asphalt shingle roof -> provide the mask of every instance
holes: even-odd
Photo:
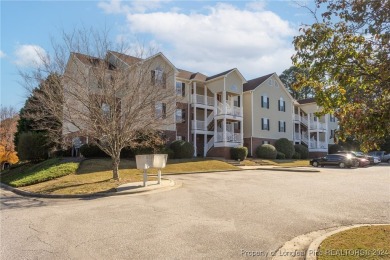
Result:
[[[248,82],[243,85],[243,92],[253,90],[265,81],[275,73],[272,73],[247,81]]]

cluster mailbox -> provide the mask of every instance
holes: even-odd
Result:
[[[166,167],[166,164],[168,156],[167,154],[148,154],[146,155],[136,155],[136,159],[137,169],[142,169],[143,171],[143,185],[146,186],[147,184],[147,169],[152,168],[157,168],[158,170],[158,184],[162,183],[161,182],[161,169]]]

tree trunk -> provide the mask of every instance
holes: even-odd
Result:
[[[112,157],[112,162],[113,178],[114,180],[118,180],[120,179],[119,176],[119,170],[120,156],[115,156],[117,157]]]

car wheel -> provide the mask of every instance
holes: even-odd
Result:
[[[313,166],[316,167],[318,167],[318,165],[319,167],[318,162],[313,162]]]
[[[340,168],[345,168],[345,164],[346,163],[342,162],[339,164]]]
[[[387,161],[390,165],[390,159],[389,159]]]

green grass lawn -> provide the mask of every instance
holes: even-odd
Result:
[[[21,187],[43,182],[60,177],[74,173],[77,169],[79,164],[74,162],[64,162],[60,159],[56,158],[54,159],[50,159],[40,163],[34,164],[28,163],[14,169],[12,169],[5,173],[1,175],[1,182],[16,187]]]
[[[245,161],[250,161],[255,163],[256,165],[265,166],[271,166],[290,167],[306,167],[310,166],[309,160],[303,160],[289,159],[281,160],[277,159],[273,160],[262,159],[252,158]]]
[[[142,171],[137,169],[134,160],[130,160],[122,159],[119,167],[120,181],[116,181],[112,180],[111,159],[91,159],[82,161],[77,170],[77,166],[73,168],[71,173],[67,172],[66,176],[59,174],[64,172],[61,165],[65,165],[68,167],[67,163],[56,165],[56,168],[50,168],[44,170],[44,174],[39,169],[43,167],[31,166],[20,170],[16,172],[7,173],[1,181],[14,186],[17,186],[8,179],[23,180],[27,172],[29,173],[29,178],[34,178],[38,181],[33,182],[28,186],[24,185],[23,189],[28,191],[47,194],[86,194],[100,192],[114,191],[116,187],[122,184],[132,182],[142,181]],[[238,170],[239,168],[218,160],[194,159],[183,159],[181,160],[168,160],[167,167],[162,170],[162,174],[172,174],[198,172]],[[153,180],[157,170],[151,168],[147,173],[152,176],[148,180]],[[48,165],[55,164],[49,160],[41,164]],[[58,164],[60,159],[52,159]],[[47,178],[37,178],[43,175]],[[59,172],[53,172],[54,169]]]
[[[378,226],[368,226],[355,228],[341,232],[331,236],[323,241],[320,246],[318,260],[336,260],[340,259],[344,260],[361,259],[390,259],[390,225],[382,225]]]

